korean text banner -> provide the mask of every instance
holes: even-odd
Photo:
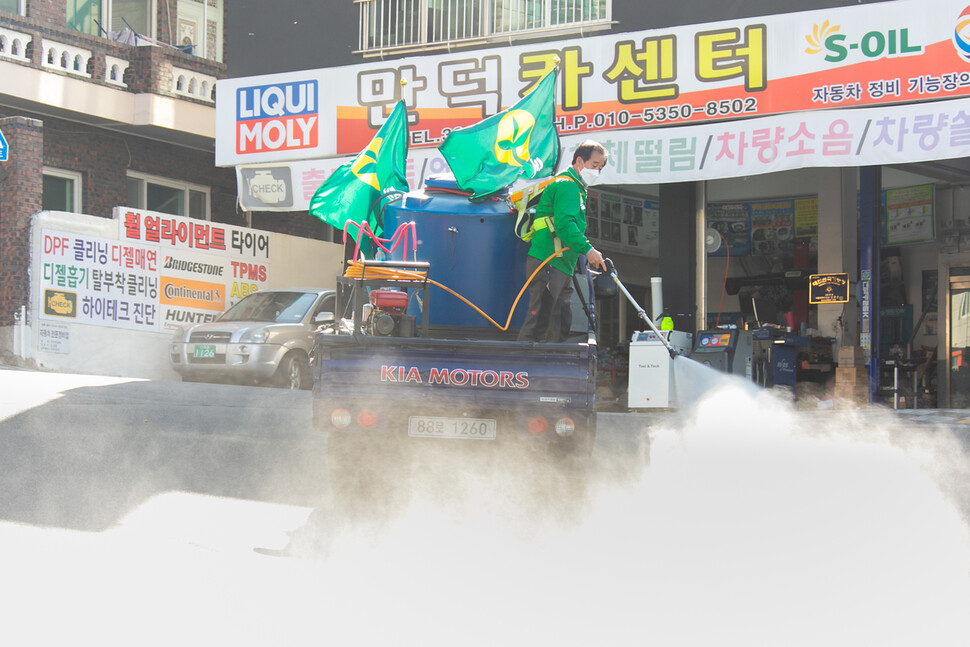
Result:
[[[113,213],[118,225],[119,239],[124,243],[147,247],[156,261],[152,278],[157,288],[155,304],[159,329],[171,330],[182,324],[202,323],[213,320],[221,313],[252,292],[268,287],[271,274],[271,237],[268,233],[220,223],[213,223],[179,216],[122,207],[117,207]]]
[[[845,110],[819,111],[764,117],[759,119],[656,130],[613,131],[599,138],[609,152],[609,163],[601,173],[600,184],[644,184],[738,177],[811,167],[851,167],[970,157],[970,98],[937,102]],[[563,138],[564,150],[571,150],[586,137],[578,135]]]
[[[588,135],[597,131],[674,125],[835,108],[919,102],[970,95],[970,8],[965,0],[896,1],[591,37],[569,42],[549,42],[375,62],[343,67],[222,80],[217,83],[217,164],[222,166],[332,157],[359,152],[369,142],[399,99],[407,102],[411,147],[436,146],[454,128],[471,125],[506,108],[528,93],[560,58],[556,124],[561,135]]]
[[[601,173],[599,185],[664,183],[748,176],[809,167],[851,167],[970,157],[970,98],[936,102],[869,108],[806,112],[753,119],[659,129],[620,130],[602,134],[598,139],[608,151],[609,163]],[[286,166],[296,185],[291,210],[306,210],[314,190],[340,160],[293,161]],[[447,171],[447,164],[434,149],[410,150],[406,172],[411,187],[420,188],[428,175]],[[560,168],[587,135],[572,135],[561,139]],[[237,168],[237,175],[262,172],[258,166]],[[246,184],[239,182],[241,192]]]
[[[158,251],[146,246],[70,233],[42,230],[42,262],[40,318],[68,323],[81,323],[156,332],[160,323],[158,307],[159,286],[158,277]]]

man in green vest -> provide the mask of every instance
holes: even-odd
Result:
[[[544,190],[536,209],[530,248],[527,256],[526,277],[531,276],[538,266],[556,251],[569,248],[542,268],[530,284],[528,311],[518,337],[520,341],[544,341],[557,342],[570,331],[562,331],[562,309],[569,307],[568,299],[571,295],[571,278],[579,256],[584,254],[590,266],[606,271],[602,254],[591,245],[586,237],[586,208],[587,186],[596,180],[607,161],[606,149],[596,141],[587,140],[577,147],[574,153],[571,166],[557,176]],[[548,330],[539,329],[547,322]]]

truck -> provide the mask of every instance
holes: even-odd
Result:
[[[331,486],[337,494],[390,493],[407,481],[421,480],[425,475],[464,472],[475,467],[489,472],[500,467],[558,491],[582,485],[596,434],[596,376],[597,352],[594,296],[597,288],[582,259],[574,277],[571,336],[554,343],[516,341],[517,327],[480,326],[485,320],[468,305],[452,298],[443,282],[460,283],[467,279],[451,260],[483,254],[505,265],[509,279],[496,281],[480,268],[464,288],[477,293],[469,301],[504,307],[525,284],[525,247],[513,235],[514,215],[505,204],[465,205],[454,195],[436,196],[452,217],[443,218],[429,206],[428,195],[419,195],[417,214],[404,204],[402,218],[416,218],[417,260],[409,262],[398,260],[364,261],[356,265],[356,274],[337,277],[337,312],[325,330],[317,333],[313,350],[313,422],[327,436]]]

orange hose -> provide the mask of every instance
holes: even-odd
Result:
[[[368,277],[390,280],[425,281],[446,291],[461,300],[480,314],[497,328],[503,331],[508,330],[515,310],[520,299],[538,272],[554,258],[562,254],[570,248],[565,247],[546,258],[529,277],[518,293],[511,307],[508,317],[504,326],[500,325],[474,304],[458,293],[444,285],[428,278],[425,272],[411,271],[398,268],[384,268],[380,266],[368,265],[366,270]],[[350,260],[344,277],[351,278],[362,278],[365,270],[362,261]]]

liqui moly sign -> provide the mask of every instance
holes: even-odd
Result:
[[[295,81],[237,88],[236,105],[236,153],[240,155],[316,148],[318,144],[319,115],[318,84],[316,80]]]

